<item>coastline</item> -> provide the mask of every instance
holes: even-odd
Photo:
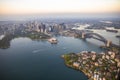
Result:
[[[65,63],[65,59],[64,61],[64,65],[71,69],[76,70],[83,73],[89,80],[89,76],[87,76],[87,75],[84,71],[80,70],[77,68],[72,68],[74,67],[70,65]],[[62,58],[64,59],[63,56]]]
[[[65,61],[64,63],[67,67],[71,69],[76,70],[83,73],[84,75],[85,73],[85,75],[89,80],[89,76],[86,75],[85,72],[76,68],[73,68],[71,65],[65,64]]]
[[[120,55],[110,51],[107,53],[98,54],[90,52],[86,53],[88,52],[84,53],[77,53],[79,54],[71,53],[62,55],[63,60],[64,58],[64,63],[68,68],[75,69],[75,70],[83,72],[88,78],[88,79],[93,80],[118,80],[120,71]],[[79,58],[76,60],[74,59]],[[113,72],[110,71],[113,70]],[[107,68],[107,72],[106,70]]]

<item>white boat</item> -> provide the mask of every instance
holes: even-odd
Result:
[[[51,38],[47,40],[52,44],[55,44],[59,41],[55,38]]]

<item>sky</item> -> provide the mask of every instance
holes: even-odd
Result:
[[[110,17],[116,18],[120,17],[120,0],[0,0],[0,21],[3,20],[22,20],[26,19],[41,18],[97,18],[95,17],[99,18],[103,17],[104,19],[105,17],[112,18]]]
[[[89,13],[87,14],[94,13],[119,13],[120,11],[120,0],[0,0],[0,15],[9,15],[26,14],[42,14],[59,13],[63,13],[61,14],[68,13]]]

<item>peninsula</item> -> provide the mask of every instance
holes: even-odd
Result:
[[[87,52],[89,51],[83,51],[79,53],[71,53],[62,55],[63,60],[64,58],[65,64],[66,66],[77,70],[81,71],[87,76],[89,80],[119,80],[120,76],[120,55],[117,53],[110,51],[108,51],[104,53],[97,53],[93,51]]]

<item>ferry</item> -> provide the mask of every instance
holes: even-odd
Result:
[[[106,29],[106,31],[111,32],[117,33],[119,31],[116,30],[112,30]]]
[[[111,32],[117,33],[118,31],[113,27],[106,27],[106,31]]]

